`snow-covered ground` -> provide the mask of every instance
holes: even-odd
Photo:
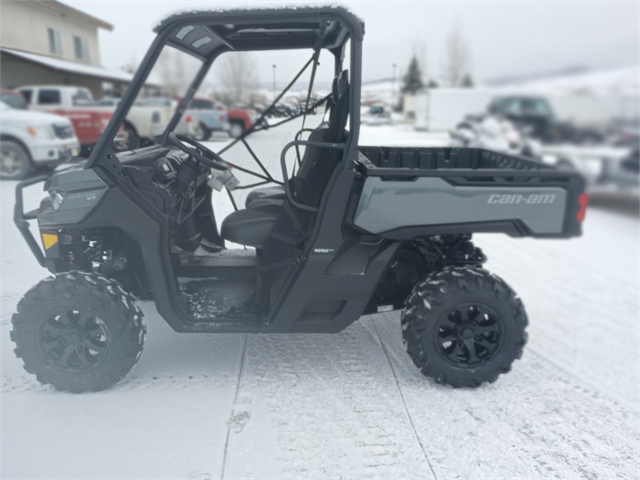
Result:
[[[157,314],[152,302],[142,302],[148,328],[145,352],[133,373],[113,389],[95,394],[71,395],[40,386],[14,356],[9,338],[10,318],[22,293],[45,276],[12,223],[15,182],[0,183],[1,266],[0,308],[2,359],[2,478],[159,478],[184,479],[251,478],[397,478],[420,479],[481,478],[637,478],[640,465],[639,446],[638,212],[619,212],[613,207],[589,209],[583,237],[569,241],[516,239],[494,235],[477,235],[476,241],[490,257],[487,268],[505,278],[524,299],[530,320],[529,341],[522,360],[496,383],[473,390],[444,387],[422,377],[402,349],[398,312],[363,317],[342,333],[333,335],[188,335],[174,333]],[[442,139],[401,127],[363,127],[361,144],[439,145]],[[258,133],[251,142],[269,167],[279,173],[279,151],[293,136],[294,129]],[[232,210],[226,195],[217,195],[215,207],[219,218]],[[249,166],[249,158],[236,147],[225,158]],[[29,203],[36,205],[42,193],[35,188],[29,192]],[[209,145],[222,147],[228,140],[220,136]]]

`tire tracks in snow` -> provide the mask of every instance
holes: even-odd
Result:
[[[226,471],[227,460],[228,458],[230,441],[232,429],[234,425],[244,425],[248,419],[247,415],[235,416],[234,411],[238,399],[246,357],[248,334],[245,334],[244,337],[239,370],[235,392],[231,411],[231,415],[228,421],[227,430],[223,454],[220,479],[224,480]]]
[[[421,439],[416,429],[415,424],[408,407],[394,367],[384,342],[381,337],[375,321],[372,320],[373,326],[392,373],[404,408],[413,431],[426,461],[429,466],[433,478],[437,480],[433,467],[428,457]]]
[[[514,363],[513,372],[501,376],[496,383],[483,385],[475,389],[457,389],[437,384],[423,376],[406,355],[399,333],[399,319],[397,314],[387,314],[374,320],[392,361],[408,407],[413,413],[413,421],[434,469],[439,477],[454,478],[566,478],[633,477],[640,465],[637,446],[639,438],[638,415],[616,400],[587,385],[579,378],[560,369],[541,355],[527,355],[527,347],[523,359]]]
[[[563,373],[567,376],[572,378],[584,386],[584,387],[599,393],[629,410],[636,413],[640,413],[640,406],[635,405],[613,393],[584,378],[578,373],[574,372],[558,363],[547,355],[540,352],[535,348],[530,346],[526,346],[525,350],[537,357],[542,361],[547,363]]]
[[[223,375],[191,374],[193,375],[175,375],[139,376],[134,372],[129,374],[119,383],[107,391],[110,392],[121,392],[133,390],[153,389],[159,391],[166,389],[184,389],[188,388],[199,389],[207,387],[220,388],[224,386],[226,381]],[[20,375],[3,374],[0,389],[0,393],[50,392],[56,391],[52,386],[40,384],[33,375],[25,373]]]
[[[306,478],[433,478],[398,395],[395,381],[376,336],[369,326],[357,322],[343,332],[331,335],[315,334],[285,335],[254,335],[249,337],[238,403],[252,402],[253,416],[239,436],[232,428],[224,477],[301,479]]]

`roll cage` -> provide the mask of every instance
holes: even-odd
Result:
[[[235,168],[260,178],[261,182],[246,187],[273,182],[277,183],[264,167],[246,141],[246,137],[258,130],[261,121],[309,66],[313,67],[309,89],[310,95],[319,53],[323,48],[333,54],[335,75],[341,73],[347,44],[350,40],[350,76],[349,135],[343,150],[342,167],[348,169],[356,159],[360,118],[360,104],[362,45],[364,26],[362,21],[342,7],[296,7],[244,10],[240,9],[201,11],[174,14],[161,21],[154,30],[157,35],[131,82],[108,125],[98,141],[84,168],[103,167],[117,178],[122,175],[122,165],[111,148],[115,136],[165,46],[171,46],[200,60],[202,64],[178,106],[159,142],[165,145],[168,134],[174,129],[217,57],[226,52],[240,52],[295,49],[313,49],[314,55],[254,124],[254,126],[218,153],[222,153],[238,142],[243,143],[264,174],[250,171],[234,165]],[[311,105],[307,102],[306,110],[297,116],[304,115],[326,99]],[[274,127],[293,119],[278,122]],[[299,144],[305,143],[296,138]]]

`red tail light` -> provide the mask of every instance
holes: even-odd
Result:
[[[185,121],[187,124],[191,123],[192,119],[192,117],[191,116],[187,116],[185,117]]]
[[[586,193],[582,193],[579,198],[580,209],[579,210],[576,215],[576,219],[580,222],[583,222],[586,214],[586,210],[588,202],[588,194]]]

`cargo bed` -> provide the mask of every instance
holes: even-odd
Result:
[[[362,192],[352,210],[352,224],[365,231],[394,239],[407,239],[430,235],[484,232],[497,232],[519,237],[523,236],[561,238],[580,236],[586,205],[585,182],[577,172],[557,170],[553,167],[523,158],[477,148],[420,148],[368,147],[359,147],[360,152],[358,170],[362,180]]]

